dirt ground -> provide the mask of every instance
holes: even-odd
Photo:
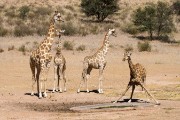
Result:
[[[31,47],[34,41],[42,41],[44,37],[28,37],[16,38],[12,37],[0,38],[0,47],[6,50],[0,54],[0,67],[1,65],[0,74],[0,120],[40,120],[83,119],[104,119],[102,120],[110,119],[149,120],[179,120],[180,118],[180,45],[163,43],[156,41],[149,42],[152,46],[152,52],[138,52],[137,47],[137,43],[139,40],[128,35],[118,31],[118,37],[110,37],[110,43],[111,45],[107,57],[107,67],[105,68],[103,86],[104,90],[104,94],[99,94],[93,91],[97,90],[98,84],[98,70],[93,70],[89,82],[89,88],[91,92],[89,93],[82,92],[78,94],[76,93],[81,79],[82,65],[83,58],[88,55],[92,55],[101,45],[105,32],[98,35],[90,35],[83,37],[62,37],[62,41],[68,40],[74,42],[75,48],[82,44],[86,46],[86,51],[72,51],[62,50],[67,62],[67,68],[66,72],[67,80],[67,92],[61,93],[53,93],[51,92],[53,85],[53,62],[49,72],[47,85],[48,91],[48,97],[39,100],[37,96],[30,96],[31,88],[31,73],[29,65],[29,55],[28,51],[25,56],[17,50],[23,43]],[[160,106],[132,108],[110,108],[94,110],[80,111],[71,111],[69,108],[82,105],[90,105],[100,103],[107,103],[116,100],[126,88],[129,80],[129,68],[127,62],[123,62],[122,60],[124,49],[127,45],[131,45],[134,49],[132,55],[133,64],[138,62],[145,66],[147,70],[147,87],[150,91],[161,104]],[[137,88],[134,95],[134,98],[147,99],[143,93]],[[15,45],[15,50],[8,51],[8,46]],[[130,90],[124,98],[128,98],[131,90]],[[53,45],[52,53],[55,53],[54,47],[57,45]]]

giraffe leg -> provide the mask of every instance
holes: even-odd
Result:
[[[46,86],[47,78],[50,67],[50,63],[49,61],[46,65],[45,72],[44,85],[44,90],[43,97],[47,98],[45,97],[47,97]]]
[[[64,92],[68,91],[67,90],[66,87],[66,78],[65,71],[63,71],[63,75],[64,85]]]
[[[58,75],[57,70],[58,67],[55,65],[54,66],[54,80],[53,93],[55,92],[56,88],[56,84]]]
[[[103,77],[103,69],[100,69],[99,72],[99,87],[98,91],[99,93],[103,93],[102,85]]]
[[[132,85],[128,85],[126,89],[119,98],[115,101],[113,102],[116,103],[126,94],[126,93],[131,86]]]
[[[30,66],[32,74],[32,90],[31,94],[33,97],[34,93],[34,86],[36,82],[35,73],[35,63],[33,61],[33,64],[31,59],[30,64]]]
[[[152,96],[154,95],[151,95],[141,82],[140,85],[146,92],[151,98],[155,101],[156,105],[160,105],[160,103]]]
[[[133,94],[135,89],[135,85],[132,85],[132,90],[130,98],[128,102],[131,102],[132,100]]]
[[[60,74],[59,81],[59,88],[61,94],[62,92],[62,84],[63,76],[62,69],[62,65],[59,69],[59,76]]]

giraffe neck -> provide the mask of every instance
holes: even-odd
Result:
[[[40,46],[40,49],[43,50],[43,48],[45,52],[49,52],[50,51],[54,40],[55,34],[55,23],[52,19],[48,30],[48,32],[46,38],[45,37],[44,42],[43,40]]]
[[[104,57],[105,57],[108,51],[109,47],[109,37],[108,32],[105,36],[103,43],[102,49]]]
[[[134,69],[134,66],[130,57],[128,60],[130,71],[132,72],[136,71]]]
[[[59,55],[60,53],[61,55],[62,43],[61,45],[61,41],[60,39],[57,47],[57,52],[55,53]]]

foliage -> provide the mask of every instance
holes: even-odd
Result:
[[[162,35],[162,34],[171,33],[174,27],[173,22],[172,14],[172,10],[168,4],[169,3],[162,2],[158,2],[156,10],[157,10],[156,16],[157,20],[156,28],[157,34],[158,37]]]
[[[26,25],[22,24],[20,25],[15,27],[14,30],[14,34],[17,38],[18,37],[29,35],[33,35],[34,31],[31,29],[29,29],[31,28]]]
[[[90,17],[88,16],[96,16],[96,17],[99,22],[104,21],[104,19],[108,17],[110,15],[118,11],[119,9],[118,4],[118,0],[81,0],[81,6],[82,10],[86,15],[86,16]]]
[[[133,21],[135,25],[139,27],[139,29],[143,30],[144,31],[148,31],[151,39],[153,39],[153,31],[155,30],[156,16],[156,10],[154,6],[155,5],[147,5],[149,6],[145,6],[145,8],[141,9],[143,8],[138,8],[135,12],[134,20]]]
[[[79,51],[83,51],[87,48],[86,47],[85,45],[81,45],[77,47],[76,50]]]
[[[24,44],[22,45],[17,49],[19,50],[17,51],[26,52],[26,48]]]
[[[134,50],[133,49],[132,45],[127,44],[124,49],[125,52],[129,52]]]
[[[25,6],[20,7],[19,10],[19,15],[21,19],[25,19],[27,16],[30,10],[30,8],[29,7],[25,5]]]
[[[64,24],[63,23],[61,27],[64,31],[65,29],[64,35],[68,36],[75,35],[77,33],[77,29],[76,28],[72,22],[68,22]]]
[[[74,48],[74,43],[69,41],[65,41],[63,44],[63,48],[65,48],[67,50],[73,50]]]
[[[137,44],[138,48],[138,50],[139,52],[146,51],[150,52],[151,50],[151,46],[149,42],[147,41],[143,42],[142,44],[142,42],[138,42],[138,46]]]
[[[140,31],[148,31],[151,41],[153,38],[153,33],[157,32],[156,33],[158,37],[164,34],[166,34],[171,33],[174,27],[173,22],[172,15],[172,11],[168,3],[163,2],[159,2],[156,4],[150,4],[146,5],[144,8],[138,8],[134,13],[133,21],[134,25],[136,25]]]
[[[180,15],[180,0],[176,0],[173,4],[172,6],[174,11],[177,15]]]
[[[7,35],[8,31],[8,30],[1,26],[0,27],[0,36],[2,36],[2,37]]]

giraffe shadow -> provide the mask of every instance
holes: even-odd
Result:
[[[89,93],[99,93],[98,90],[90,90]],[[79,92],[87,93],[87,91],[85,90],[81,91]]]
[[[24,95],[32,96],[31,93],[25,93]],[[33,96],[37,96],[38,98],[38,94],[36,93],[35,92]]]
[[[138,103],[150,103],[141,99],[132,99],[131,98],[131,102]],[[124,99],[120,101],[116,101],[119,103],[127,103],[130,99]]]

